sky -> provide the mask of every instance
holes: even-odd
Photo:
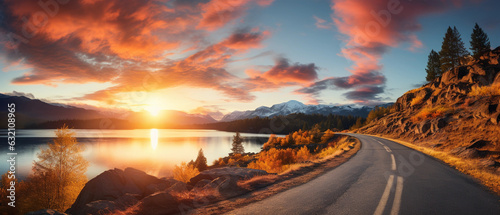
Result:
[[[177,0],[146,0],[142,1],[104,0],[3,0],[0,4],[0,93],[18,95],[99,110],[126,110],[155,112],[163,109],[205,114],[218,118],[231,111],[253,109],[293,100],[297,100],[307,104],[351,104],[370,105],[393,102],[402,94],[425,83],[427,57],[431,49],[439,51],[444,34],[448,26],[457,26],[467,47],[474,24],[478,23],[488,35],[493,48],[499,46],[500,24],[496,9],[500,7],[500,2],[493,0],[412,0]]]

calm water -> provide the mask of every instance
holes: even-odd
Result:
[[[209,164],[220,157],[226,156],[230,151],[232,140],[234,133],[211,130],[143,129],[127,130],[75,129],[77,141],[87,146],[83,155],[90,163],[87,173],[89,180],[107,169],[133,167],[157,176],[169,176],[174,165],[196,159],[198,151],[202,147]],[[41,148],[47,148],[46,143],[51,141],[55,137],[54,130],[39,129],[41,130],[16,130],[16,137],[17,167],[16,176],[22,179],[26,177],[31,171],[32,164]],[[243,144],[246,152],[258,152],[269,136],[265,134],[250,134],[242,133],[244,140]],[[2,174],[8,171],[9,165],[5,160],[9,149],[5,140],[0,149],[0,154],[4,161],[0,163],[0,169]],[[0,138],[6,140],[6,132],[0,133]]]

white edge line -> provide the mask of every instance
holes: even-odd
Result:
[[[391,215],[398,215],[399,213],[401,203],[401,199],[403,187],[403,178],[400,176],[398,176],[397,179],[397,183],[394,200],[393,205],[391,211]]]
[[[386,186],[383,194],[376,209],[374,213],[374,215],[381,215],[383,212],[387,203],[388,197],[389,199],[390,190],[392,186],[394,177],[394,175],[390,175]]]

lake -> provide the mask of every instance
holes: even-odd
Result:
[[[123,130],[85,129],[73,129],[76,134],[77,141],[86,147],[83,155],[90,163],[86,176],[90,179],[108,169],[117,168],[123,169],[127,167],[133,167],[159,177],[170,176],[174,165],[196,159],[199,149],[202,148],[210,166],[214,160],[228,155],[231,151],[231,146],[234,133],[212,130],[172,129],[145,129]],[[23,179],[31,172],[33,162],[42,148],[46,148],[48,143],[55,137],[54,130],[50,129],[16,130],[16,150],[17,154],[16,177]],[[269,134],[254,134],[242,133],[241,135],[244,139],[243,145],[246,152],[259,152],[263,143],[268,140]],[[4,162],[0,162],[0,169],[2,174],[8,171],[9,165],[6,161],[8,150],[8,145],[4,144],[0,149]],[[6,141],[6,131],[1,131],[0,137]]]

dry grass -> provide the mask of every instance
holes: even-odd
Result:
[[[256,188],[263,187],[273,183],[277,181],[279,177],[278,175],[264,175],[260,176],[256,176],[250,179],[243,181],[238,181],[238,186],[248,190],[252,190]]]
[[[423,120],[436,118],[439,117],[443,116],[448,113],[452,112],[454,109],[449,107],[441,106],[438,106],[430,108],[427,107],[422,109],[422,110],[410,119],[414,122],[419,122]]]
[[[500,95],[500,83],[496,83],[491,85],[478,87],[479,86],[474,86],[469,94],[469,96],[496,96]]]
[[[175,166],[173,171],[174,179],[187,183],[193,177],[199,174],[199,173],[198,169],[197,169],[191,165],[187,164],[184,162],[183,162],[179,165],[177,165]]]
[[[484,185],[489,188],[494,192],[500,195],[500,175],[494,174],[489,170],[479,167],[478,160],[472,159],[466,159],[457,157],[446,152],[436,150],[425,147],[415,145],[404,141],[382,137],[384,138],[396,142],[400,144],[424,153],[440,160],[463,173],[467,174],[477,179]]]
[[[421,104],[425,96],[424,94],[421,95],[416,97],[411,101],[410,105],[413,106]]]
[[[413,89],[405,93],[406,94],[410,93],[414,93],[421,90],[423,88],[415,88],[417,89]]]

